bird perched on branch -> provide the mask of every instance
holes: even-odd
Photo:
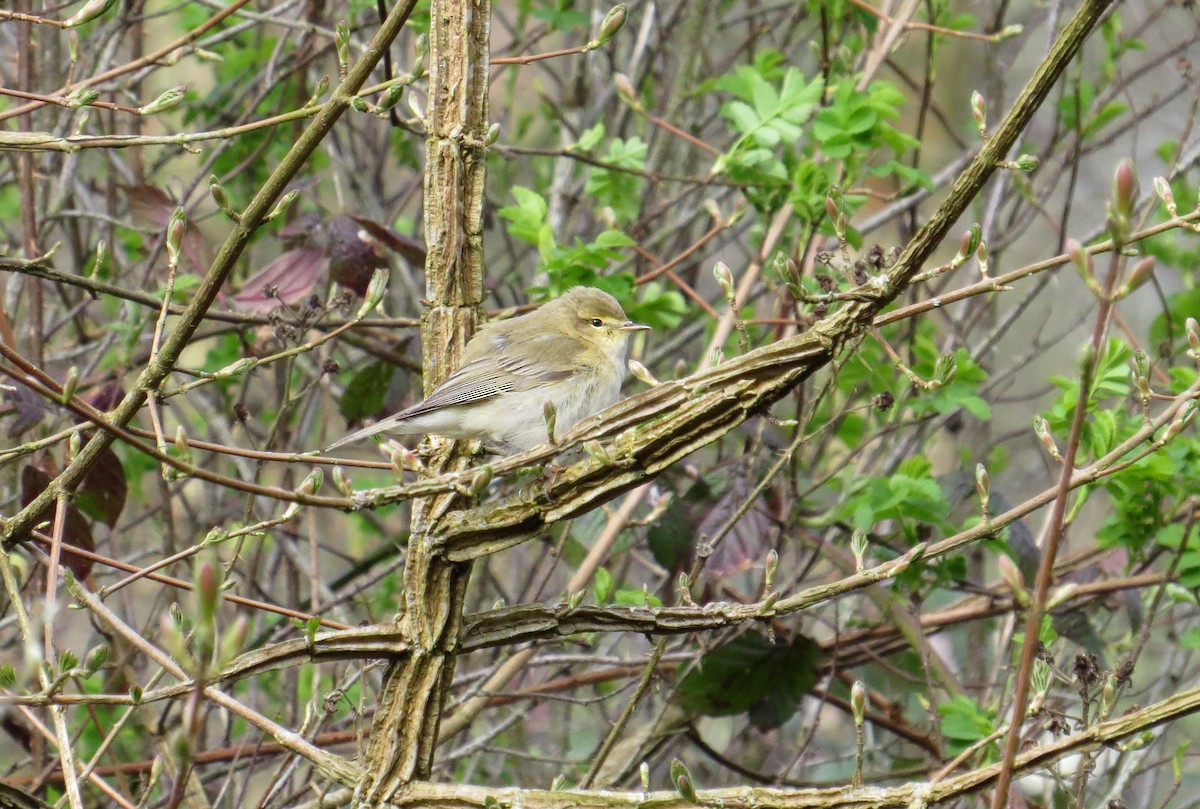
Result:
[[[616,402],[626,370],[625,359],[631,333],[650,328],[630,321],[615,298],[595,288],[576,287],[528,314],[486,324],[473,336],[464,349],[462,366],[419,403],[350,434],[328,446],[328,451],[381,432],[402,435],[435,434],[457,439],[481,439],[488,448],[507,454],[527,450],[549,440],[548,424],[553,423],[560,432]]]

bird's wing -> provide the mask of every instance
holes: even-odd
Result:
[[[466,364],[453,374],[426,399],[397,414],[397,418],[410,418],[444,408],[458,406],[491,398],[502,394],[526,391],[567,379],[573,374],[570,370],[558,370],[546,367],[544,363],[509,357],[489,357]]]
[[[510,336],[498,328],[479,341],[480,334],[468,344],[466,355],[468,361],[449,377],[424,400],[408,408],[352,433],[326,447],[326,452],[378,433],[399,430],[407,420],[445,408],[486,400],[505,393],[526,391],[567,379],[573,374],[572,370],[557,370],[571,365],[578,347],[575,342],[564,336],[552,333],[526,339],[526,358],[516,358],[502,354],[508,344]]]

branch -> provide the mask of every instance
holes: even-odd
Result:
[[[947,199],[915,236],[890,270],[856,292],[861,297],[818,323],[808,332],[760,349],[680,381],[664,383],[605,411],[603,420],[594,417],[564,436],[564,444],[571,445],[608,436],[655,417],[657,421],[625,432],[611,445],[612,463],[593,457],[574,465],[550,482],[539,496],[518,495],[474,508],[446,513],[431,533],[448,559],[458,561],[486,555],[518,543],[548,525],[576,516],[654,477],[685,456],[718,439],[756,413],[762,412],[835,357],[841,347],[868,327],[878,312],[904,289],[1004,159],[1110,0],[1084,1],[994,133],[949,190]],[[503,460],[494,467],[497,473],[547,461],[560,450],[548,447]],[[363,507],[378,506],[400,498],[400,486],[362,496]]]
[[[468,785],[414,782],[388,804],[395,809],[434,805],[444,809],[650,809],[693,809],[697,805],[737,809],[772,807],[779,809],[881,809],[885,807],[925,807],[960,798],[993,784],[1001,767],[995,763],[937,783],[917,782],[888,787],[797,789],[738,787],[696,791],[697,803],[691,803],[674,791],[643,792],[633,791],[538,790],[516,787],[494,789]],[[1013,771],[1022,773],[1040,770],[1064,758],[1107,746],[1149,729],[1200,711],[1200,687],[1194,687],[1151,705],[1018,755]],[[336,806],[345,804],[345,794],[331,795],[320,806]]]
[[[247,245],[287,186],[349,106],[351,98],[364,83],[386,48],[399,32],[416,4],[416,0],[409,0],[396,6],[385,20],[360,59],[351,66],[345,78],[250,202],[226,240],[175,329],[165,341],[157,357],[140,374],[133,388],[111,414],[111,422],[121,426],[128,424],[146,401],[149,393],[157,388],[172,370]],[[25,539],[42,514],[61,493],[70,493],[78,486],[116,438],[111,432],[97,432],[68,466],[30,503],[0,527],[0,541],[7,545]]]

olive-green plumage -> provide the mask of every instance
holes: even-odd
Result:
[[[554,404],[558,433],[616,401],[625,372],[625,357],[631,333],[648,327],[630,322],[613,296],[593,288],[579,287],[525,315],[484,325],[465,346],[462,366],[421,402],[330,444],[330,450],[381,432],[400,434],[437,434],[459,439],[480,439],[490,447],[508,453],[529,449],[548,440],[545,418],[545,402]]]

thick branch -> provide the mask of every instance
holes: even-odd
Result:
[[[932,806],[968,795],[994,783],[1001,766],[995,763],[937,783],[917,782],[890,787],[806,789],[757,788],[739,787],[696,791],[699,805],[738,809],[762,809],[769,806],[784,809],[881,809],[888,807]],[[414,783],[392,801],[392,807],[438,806],[442,809],[599,809],[690,809],[694,806],[675,791],[639,792],[563,790],[551,791],[516,788],[495,789],[457,784]],[[1091,727],[1079,733],[1019,754],[1014,770],[1020,773],[1040,770],[1065,757],[1095,750],[1163,724],[1200,711],[1200,687],[1193,688],[1147,707]]]

